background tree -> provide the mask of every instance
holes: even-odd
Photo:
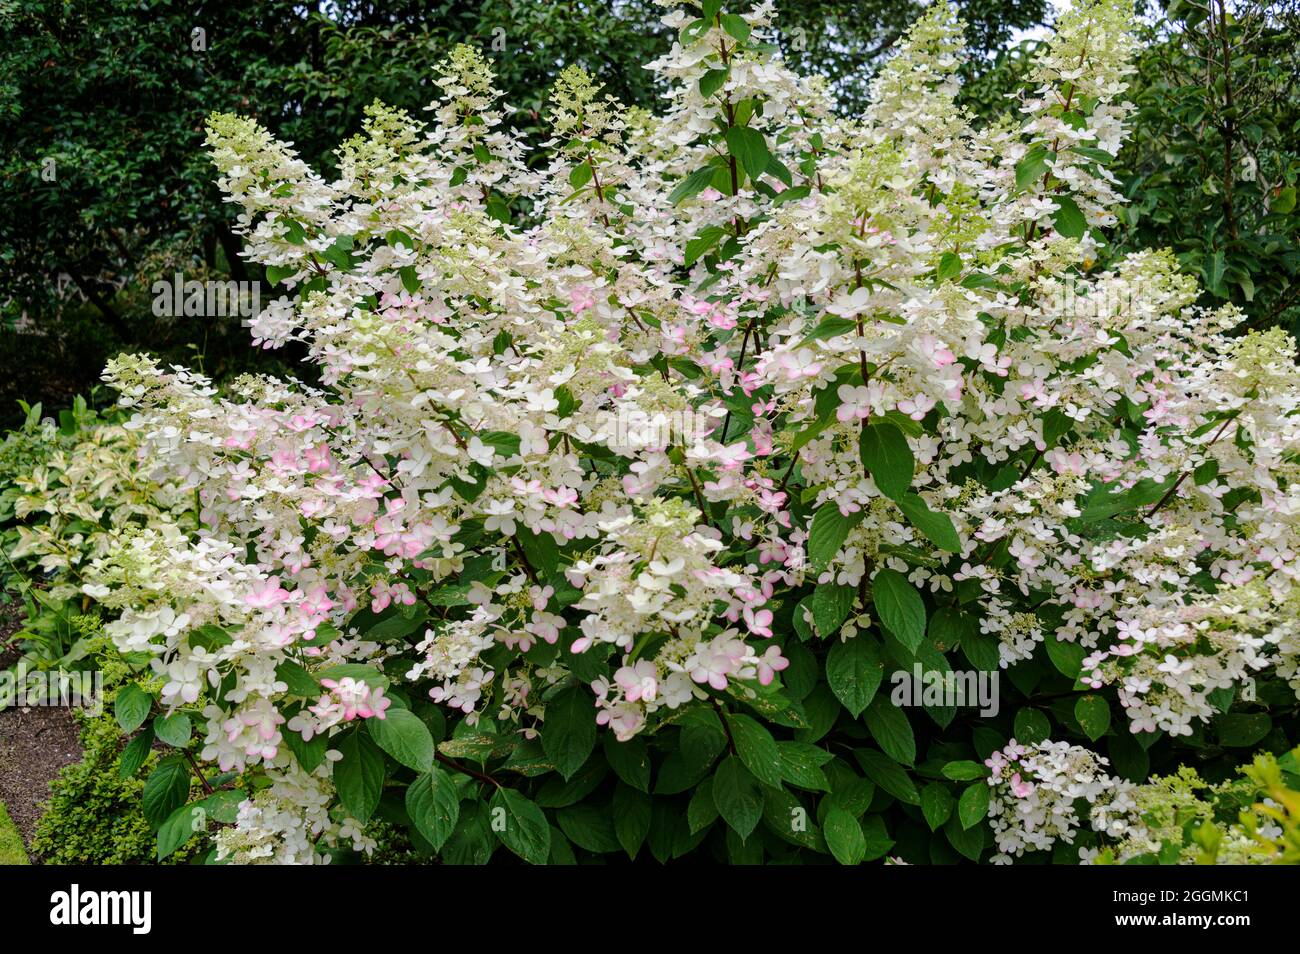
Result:
[[[357,129],[364,107],[377,98],[417,114],[430,99],[433,65],[454,42],[469,41],[489,52],[518,127],[533,128],[547,89],[562,67],[575,63],[607,79],[609,92],[628,104],[646,104],[656,96],[651,73],[640,67],[672,43],[653,0],[479,0],[475,2],[339,2],[319,7],[281,0],[248,5],[164,0],[0,0],[0,364],[0,420],[17,420],[19,396],[57,407],[96,382],[105,358],[123,346],[146,346],[169,359],[192,353],[216,377],[263,364],[234,319],[176,320],[152,315],[150,284],[179,271],[187,278],[259,279],[261,271],[244,263],[201,154],[202,119],[215,109],[254,115],[326,174],[334,169],[332,146]],[[1242,304],[1255,326],[1297,319],[1295,186],[1297,177],[1296,0],[1178,0],[1145,8],[1144,50],[1132,88],[1140,129],[1116,170],[1135,202],[1123,213],[1113,252],[1169,244],[1217,297]],[[845,114],[860,112],[870,75],[923,3],[778,0],[779,45],[794,68],[828,76]],[[965,102],[988,119],[1008,109],[1003,93],[1021,76],[1030,45],[1008,46],[1018,31],[1044,21],[1046,0],[968,0],[962,5],[976,49],[986,54],[966,67]]]
[[[150,284],[180,271],[187,278],[259,279],[261,270],[244,264],[201,148],[203,119],[213,110],[234,109],[256,117],[296,146],[307,161],[328,173],[334,145],[358,127],[364,106],[377,98],[416,113],[429,102],[434,65],[453,43],[468,40],[491,50],[502,81],[527,124],[555,72],[575,61],[614,79],[610,89],[631,102],[650,98],[650,74],[636,67],[663,47],[645,3],[640,15],[613,15],[607,4],[486,0],[482,3],[336,2],[325,11],[283,0],[255,4],[146,2],[97,0],[67,4],[50,0],[19,0],[0,5],[0,214],[0,369],[0,418],[14,419],[20,396],[58,406],[97,381],[104,359],[123,345],[143,345],[170,357],[196,350],[216,374],[257,365],[237,320],[160,320],[150,313]]]
[[[1300,77],[1300,5],[1296,2],[1229,2],[1225,0],[1174,0],[1147,31],[1132,96],[1140,108],[1134,123],[1141,132],[1121,155],[1120,169],[1131,204],[1119,213],[1122,226],[1115,237],[1117,254],[1155,245],[1172,246],[1185,269],[1202,277],[1210,300],[1231,301],[1247,310],[1250,328],[1280,323],[1294,334],[1300,321],[1300,287],[1295,280],[1300,267],[1295,191],[1300,173],[1300,101],[1296,100]]]

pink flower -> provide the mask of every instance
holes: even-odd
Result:
[[[935,406],[936,402],[933,398],[926,394],[918,394],[910,398],[899,401],[897,407],[898,411],[918,421],[922,420],[931,409]]]
[[[836,417],[839,422],[844,423],[854,420],[863,420],[870,416],[871,410],[872,396],[868,387],[864,385],[854,385],[843,384],[838,387],[836,392],[841,402],[840,406],[836,409]]]
[[[915,346],[918,352],[926,359],[933,364],[936,369],[941,369],[956,362],[955,354],[933,335],[922,335],[916,339]]]
[[[357,718],[377,718],[384,721],[386,711],[392,701],[385,698],[383,686],[372,688],[363,681],[346,677],[340,680],[322,679],[321,684],[327,691],[310,710],[324,720],[329,720],[341,711],[342,719],[351,721]]]
[[[785,670],[790,665],[789,660],[782,656],[780,647],[772,644],[760,658],[757,664],[759,683],[764,686],[771,684],[777,672]]]
[[[581,284],[570,289],[571,306],[573,313],[577,315],[588,309],[594,307],[595,303],[594,291],[591,286]]]
[[[1010,780],[1010,785],[1012,793],[1019,798],[1024,798],[1030,795],[1034,791],[1034,787],[1031,783],[1022,780],[1019,773],[1014,773]]]
[[[773,613],[769,610],[763,609],[755,611],[747,606],[743,612],[744,619],[750,631],[756,635],[764,637],[772,637],[771,625],[773,620]]]
[[[625,698],[630,702],[641,700],[652,701],[657,697],[658,677],[657,669],[654,663],[648,660],[640,660],[631,666],[623,666],[615,672],[614,681],[624,692]]]
[[[279,578],[273,577],[254,585],[252,592],[245,596],[244,601],[247,605],[257,608],[266,608],[277,605],[286,601],[290,598],[290,593],[281,587]]]
[[[307,463],[308,470],[313,473],[327,473],[333,468],[333,462],[329,447],[325,444],[321,444],[314,447],[307,448],[304,453]]]

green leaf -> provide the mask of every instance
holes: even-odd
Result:
[[[755,720],[746,715],[728,713],[726,717],[737,754],[744,765],[759,781],[775,787],[781,785],[783,765],[776,743],[769,731]]]
[[[808,197],[811,193],[811,188],[807,185],[800,185],[786,190],[777,194],[772,201],[773,205],[779,206],[789,202],[797,202]]]
[[[489,861],[498,843],[491,830],[486,804],[476,801],[468,804],[462,813],[456,829],[446,843],[442,852],[442,860],[448,865],[482,865]]]
[[[559,550],[554,538],[549,532],[533,533],[521,527],[515,536],[532,566],[545,581],[554,577],[558,570],[559,562]]]
[[[711,777],[702,781],[693,792],[687,808],[687,821],[690,832],[695,834],[708,827],[720,816],[713,798],[712,787],[713,781]],[[766,791],[776,791],[770,788]]]
[[[856,817],[860,817],[867,811],[876,795],[876,787],[875,783],[859,776],[837,759],[828,764],[827,773],[832,785],[832,792],[824,798],[825,808],[840,807]],[[885,757],[876,753],[887,764],[894,764]]]
[[[1015,737],[1021,744],[1032,745],[1048,739],[1050,734],[1050,723],[1046,716],[1041,712],[1033,708],[1023,707],[1017,713],[1014,720]]]
[[[1225,258],[1222,250],[1215,250],[1208,258],[1203,266],[1202,271],[1207,289],[1220,297],[1224,297],[1222,293],[1222,281],[1225,270]]]
[[[313,772],[325,759],[328,749],[328,741],[325,735],[315,734],[310,741],[305,741],[298,732],[285,728],[282,732],[282,738],[302,768],[308,772]]]
[[[921,792],[921,806],[923,814],[931,831],[936,831],[947,821],[951,814],[954,806],[954,800],[946,785],[938,782],[931,782]]]
[[[285,660],[277,666],[275,672],[277,680],[285,683],[290,694],[316,700],[323,691],[317,679],[302,666],[289,660]]]
[[[384,718],[374,718],[367,720],[367,727],[375,742],[398,762],[418,772],[429,772],[433,766],[435,751],[434,741],[428,727],[410,710],[392,706],[386,712]]]
[[[1193,471],[1193,478],[1196,485],[1202,486],[1208,483],[1218,476],[1219,470],[1219,464],[1218,460],[1212,458],[1197,466]]]
[[[905,435],[892,422],[875,422],[862,427],[860,438],[860,456],[880,491],[891,499],[900,500],[911,485],[915,467],[915,460]]]
[[[850,531],[864,519],[865,512],[860,510],[846,516],[842,514],[834,501],[828,501],[819,508],[814,515],[811,527],[808,548],[808,557],[813,569],[819,571],[825,568],[839,551]]]
[[[866,845],[866,851],[865,860],[870,861],[884,856],[895,843],[889,836],[882,815],[872,814],[863,819],[861,823]]]
[[[961,549],[960,540],[950,517],[947,513],[932,511],[924,499],[917,495],[908,493],[897,500],[897,504],[914,526],[918,529],[938,548],[947,552],[958,553]]]
[[[946,778],[956,781],[963,781],[986,778],[989,773],[986,767],[977,762],[966,760],[957,760],[946,763],[940,771]]]
[[[1058,195],[1052,197],[1058,208],[1053,214],[1053,219],[1056,230],[1060,235],[1070,238],[1081,238],[1086,230],[1086,220],[1074,199],[1066,195]]]
[[[710,183],[716,171],[714,166],[706,166],[688,175],[678,182],[669,195],[669,203],[675,206],[686,199],[703,191]]]
[[[699,80],[699,90],[702,97],[708,99],[718,92],[724,86],[729,74],[729,68],[716,68],[706,72]]]
[[[849,712],[856,719],[871,702],[883,678],[883,664],[879,644],[865,634],[860,633],[855,638],[833,644],[826,658],[826,677],[829,688]]]
[[[386,245],[396,249],[404,248],[412,251],[415,247],[415,240],[407,233],[398,229],[392,229],[387,232],[385,236]]]
[[[883,753],[868,749],[856,749],[853,754],[869,779],[882,789],[907,804],[920,805],[920,797],[912,780],[904,769]]]
[[[543,750],[554,763],[558,772],[567,780],[580,769],[592,752],[596,739],[595,712],[590,695],[583,687],[573,687],[562,692],[546,705],[542,734]]]
[[[592,167],[588,161],[583,161],[573,167],[570,171],[568,179],[570,186],[576,189],[586,185],[586,183],[592,180],[594,171]]]
[[[972,272],[962,278],[960,285],[965,288],[982,288],[998,290],[1002,289],[1003,285],[994,277],[986,273],[978,272]]]
[[[119,774],[121,778],[129,778],[137,772],[147,759],[155,737],[154,730],[151,726],[146,728],[128,742],[122,751],[119,761]]]
[[[165,717],[155,719],[154,728],[157,738],[167,744],[174,747],[183,747],[189,743],[191,736],[191,722],[189,716],[183,713],[177,712]]]
[[[743,42],[749,37],[751,30],[749,23],[740,15],[727,13],[720,16],[720,23],[724,30],[738,42]]]
[[[812,791],[830,791],[829,781],[820,767],[832,758],[831,754],[812,744],[794,741],[782,741],[777,743],[781,759],[783,780],[798,787]]]
[[[725,233],[721,227],[716,225],[704,227],[696,237],[686,243],[684,258],[684,265],[689,268],[703,255],[716,245],[718,241]]]
[[[431,844],[435,851],[439,851],[454,832],[460,815],[459,795],[455,782],[447,772],[435,765],[431,771],[420,775],[406,790],[405,806],[412,823],[422,836]]]
[[[1028,189],[1047,172],[1049,151],[1046,146],[1040,144],[1032,146],[1016,166],[1015,171],[1017,189],[1023,191]]]
[[[858,865],[865,859],[867,848],[866,841],[859,820],[842,808],[834,807],[827,812],[823,826],[823,832],[827,845],[835,859],[842,865]]]
[[[926,613],[924,603],[919,593],[910,581],[901,573],[890,568],[884,568],[877,572],[873,580],[873,603],[881,621],[889,630],[908,650],[914,653],[924,640],[926,629]]]
[[[623,784],[616,786],[612,802],[613,818],[616,837],[630,859],[634,859],[649,833],[652,819],[652,803],[649,795]]]
[[[1078,145],[1074,145],[1070,147],[1072,151],[1092,161],[1103,165],[1107,165],[1114,161],[1114,156],[1110,153],[1100,148]]]
[[[1074,713],[1076,719],[1090,740],[1096,741],[1105,735],[1110,725],[1111,717],[1111,711],[1109,705],[1105,699],[1098,695],[1090,694],[1082,696],[1075,702]]]
[[[290,264],[281,266],[273,265],[266,266],[265,271],[266,279],[272,286],[281,284],[287,279],[291,277],[297,273],[299,269],[297,265]]]
[[[359,822],[368,821],[379,803],[382,793],[385,771],[384,754],[369,736],[357,729],[340,735],[335,747],[343,757],[333,764],[332,773],[340,801],[345,810]]]
[[[184,845],[197,834],[206,830],[206,811],[201,803],[180,806],[170,813],[158,829],[157,840],[157,860],[164,860]]]
[[[644,740],[637,736],[625,742],[619,742],[612,733],[605,733],[603,747],[606,760],[613,771],[624,783],[641,791],[648,792],[650,788],[651,764]]]
[[[400,280],[404,290],[411,294],[415,294],[419,292],[421,287],[421,282],[414,266],[409,265],[401,267],[398,271]]]
[[[248,797],[242,789],[223,789],[215,792],[195,804],[204,808],[210,818],[222,824],[233,824],[237,821],[240,804]]]
[[[867,709],[865,715],[865,721],[875,741],[885,753],[897,762],[907,765],[914,764],[916,753],[915,738],[909,721],[904,712],[887,697],[878,695]]]
[[[797,729],[805,729],[810,726],[801,706],[794,703],[773,685],[765,686],[744,686],[734,682],[729,684],[727,690],[728,694],[759,714],[765,720],[781,726]]]
[[[957,811],[958,818],[963,829],[969,829],[987,816],[990,800],[989,785],[983,781],[978,781],[963,790],[958,802]]]
[[[789,169],[775,156],[771,156],[766,170],[766,174],[777,179],[788,188],[793,186],[793,176]]]
[[[823,854],[826,848],[820,829],[808,816],[807,808],[791,793],[783,789],[765,788],[763,792],[764,799],[762,819],[767,830],[788,843]]]
[[[972,861],[978,861],[982,852],[985,836],[986,826],[975,826],[969,829],[963,829],[958,818],[955,814],[949,820],[945,827],[945,833],[949,841],[957,851]]]
[[[1220,717],[1216,723],[1220,744],[1226,747],[1247,748],[1255,745],[1268,735],[1271,728],[1271,718],[1265,713],[1230,713]]]
[[[118,690],[115,705],[115,718],[124,733],[131,733],[141,726],[148,717],[154,700],[135,683],[128,683]]]
[[[1150,769],[1150,759],[1145,750],[1133,737],[1129,732],[1117,732],[1108,738],[1108,751],[1111,763],[1118,775],[1136,783],[1146,782]]]
[[[379,621],[364,631],[366,640],[381,642],[389,642],[401,640],[418,630],[423,628],[428,618],[428,611],[422,606],[411,608],[404,607],[397,612]]]
[[[831,583],[817,585],[811,600],[811,607],[817,633],[823,638],[829,638],[838,634],[840,628],[850,614],[855,597],[855,591],[853,587]]]
[[[1082,667],[1082,661],[1086,654],[1085,648],[1080,644],[1059,639],[1054,635],[1049,633],[1044,640],[1048,657],[1059,672],[1071,679],[1076,679],[1080,674]]]
[[[291,219],[283,219],[286,229],[284,239],[290,243],[295,245],[299,245],[303,244],[306,238],[306,233],[302,225],[296,221]]]
[[[512,852],[530,864],[541,865],[546,863],[550,852],[551,834],[550,826],[543,811],[533,802],[513,789],[502,787],[496,789],[489,803],[492,829],[503,844]]]
[[[715,805],[725,822],[743,839],[747,839],[757,825],[762,813],[763,800],[759,783],[736,756],[728,756],[718,766],[712,779],[712,793]]]
[[[963,265],[961,257],[953,252],[945,252],[941,257],[936,273],[935,280],[938,285],[957,277],[961,273]]]
[[[578,847],[596,854],[617,852],[621,846],[607,807],[590,804],[579,804],[560,809],[556,814],[560,829]],[[659,801],[656,805],[665,804]]]
[[[806,345],[812,342],[837,337],[855,330],[857,325],[853,320],[832,315],[822,319],[815,328],[802,339],[800,346]],[[820,430],[834,422],[833,416],[828,413],[833,407],[828,410],[824,419],[818,422]],[[806,440],[801,443],[796,439],[794,450],[799,448]],[[808,429],[802,433],[807,434]]]
[[[727,129],[724,137],[730,154],[738,160],[751,180],[756,181],[766,172],[770,159],[770,154],[764,136],[756,130],[748,127],[732,126]]]
[[[1278,195],[1269,202],[1269,212],[1277,214],[1288,214],[1295,209],[1297,200],[1297,188],[1293,186],[1288,186],[1279,190]]]
[[[187,801],[190,787],[190,769],[180,754],[163,759],[145,781],[141,803],[143,814],[153,829],[157,830],[173,812]]]
[[[977,626],[973,625],[962,636],[961,648],[964,655],[976,668],[989,672],[998,671],[1000,657],[998,640],[993,636],[979,632]]]

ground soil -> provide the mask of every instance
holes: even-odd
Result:
[[[0,711],[0,798],[25,842],[29,846],[49,793],[49,784],[62,767],[81,760],[82,751],[76,722],[69,707],[16,707]],[[0,670],[14,664],[19,654],[7,641],[21,625],[21,604],[10,603],[0,606]]]

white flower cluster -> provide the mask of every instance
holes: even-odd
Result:
[[[1086,646],[1085,678],[1117,687],[1135,728],[1183,732],[1211,712],[1206,695],[1272,669],[1300,686],[1296,551],[1300,551],[1300,385],[1291,341],[1278,333],[1226,337],[1238,315],[1195,308],[1196,287],[1166,251],[1133,255],[1111,272],[1090,271],[1117,196],[1106,164],[1124,137],[1128,7],[1118,0],[1078,0],[1044,49],[1016,122],[979,130],[954,102],[963,28],[949,4],[934,4],[878,79],[873,107],[859,120],[835,119],[823,84],[794,76],[762,41],[772,6],[705,20],[670,2],[677,42],[654,66],[670,89],[664,116],[619,110],[581,71],[567,70],[550,103],[556,138],[549,163],[526,162],[481,54],[458,47],[440,69],[431,127],[378,104],[340,154],[341,177],[327,183],[249,119],[213,116],[208,142],[250,253],[287,292],[252,323],[261,345],[300,341],[319,370],[319,387],[247,377],[218,392],[203,376],[127,355],[106,373],[131,408],[142,470],[198,502],[197,523],[127,531],[95,561],[87,592],[122,613],[108,629],[123,649],[155,654],[167,705],[204,704],[208,760],[279,777],[290,763],[283,734],[333,736],[385,712],[375,682],[338,666],[383,670],[453,710],[530,738],[545,717],[547,690],[580,682],[593,689],[593,718],[625,740],[692,698],[765,686],[788,664],[772,638],[777,612],[797,587],[834,584],[853,594],[846,639],[871,629],[873,576],[889,567],[938,600],[962,599],[1011,666],[1051,639]],[[999,800],[1007,854],[1074,830],[1066,796],[1098,792],[1080,753],[1036,752],[1033,810]],[[697,425],[644,439],[637,422],[688,420]],[[280,676],[298,670],[335,684],[308,691]],[[409,622],[410,641],[367,638]]]
[[[1012,741],[985,761],[991,773],[987,783],[990,787],[989,817],[999,855],[994,856],[994,863],[1007,863],[1028,851],[1050,850],[1058,841],[1071,845],[1083,824],[1116,836],[1126,830],[1135,808],[1131,784],[1106,774],[1107,760],[1084,748],[1067,743],[1046,741],[1028,746]]]
[[[291,764],[285,764],[271,786],[258,792],[240,805],[235,825],[219,827],[214,838],[217,861],[222,863],[295,865],[328,863],[328,857],[319,850],[323,843],[344,844],[356,851],[369,853],[377,846],[352,819],[339,824],[331,821],[328,809],[333,796],[326,769],[320,769],[310,775]]]

